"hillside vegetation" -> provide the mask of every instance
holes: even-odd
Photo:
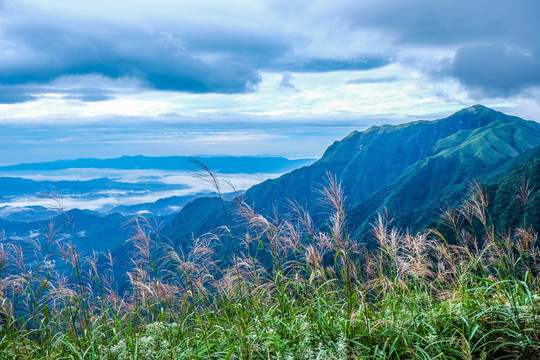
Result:
[[[115,260],[105,253],[84,258],[72,242],[56,238],[53,231],[45,242],[0,243],[0,355],[6,359],[354,359],[531,359],[540,356],[540,250],[537,236],[524,216],[521,227],[499,233],[488,211],[487,192],[480,186],[472,186],[461,208],[446,213],[441,225],[452,234],[453,242],[436,229],[414,235],[394,228],[382,214],[372,226],[371,235],[379,246],[370,250],[352,241],[347,229],[347,215],[344,209],[343,188],[334,177],[328,175],[319,195],[329,214],[324,233],[315,229],[310,214],[299,207],[293,206],[295,217],[271,219],[259,214],[241,199],[235,202],[236,214],[242,217],[245,231],[242,237],[233,238],[229,228],[192,239],[187,251],[168,243],[150,223],[138,218],[133,223],[131,267],[128,273],[129,291],[118,292],[114,275]],[[222,247],[230,249],[224,259]]]

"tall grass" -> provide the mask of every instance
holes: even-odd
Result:
[[[540,356],[540,298],[538,277],[540,261],[537,234],[525,227],[499,233],[494,229],[486,210],[488,200],[480,186],[474,186],[468,199],[459,210],[445,212],[446,231],[430,230],[417,234],[392,228],[390,220],[381,214],[373,226],[373,237],[379,245],[371,251],[352,240],[347,232],[343,190],[336,178],[329,175],[321,192],[322,202],[329,214],[326,226],[322,231],[314,225],[310,215],[297,204],[290,202],[291,215],[286,218],[269,218],[257,213],[239,197],[235,198],[236,214],[245,224],[244,236],[234,238],[228,226],[193,239],[187,246],[180,247],[159,236],[159,229],[143,217],[132,220],[133,236],[130,240],[134,250],[130,271],[125,275],[131,284],[128,291],[118,292],[114,258],[109,254],[80,255],[72,238],[59,238],[54,223],[49,226],[45,239],[14,243],[3,239],[0,243],[0,359],[11,359],[407,359],[532,359]],[[231,239],[236,246],[228,257],[221,256]]]

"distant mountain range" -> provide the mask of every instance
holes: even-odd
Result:
[[[103,178],[94,179],[81,181],[82,180],[62,180],[58,181],[46,180],[39,181],[15,177],[0,177],[0,199],[12,196],[31,195],[36,195],[59,192],[63,194],[75,195],[80,194],[85,194],[94,192],[111,190],[134,191],[167,190],[178,190],[187,189],[189,186],[178,184],[168,184],[150,179],[145,181],[131,182],[123,182],[115,179]]]
[[[212,156],[192,158],[179,156],[161,157],[125,156],[117,159],[78,159],[36,163],[30,163],[0,167],[0,219],[18,221],[34,221],[49,218],[57,214],[48,208],[54,204],[54,199],[62,199],[65,209],[78,208],[96,210],[103,214],[118,212],[125,215],[167,216],[179,211],[186,203],[200,196],[209,196],[208,186],[192,170],[201,170],[192,160],[200,161],[220,173],[236,177],[240,186],[247,186],[242,181],[251,184],[315,161],[311,159],[290,160],[280,157],[256,157]]]
[[[362,132],[354,131],[342,140],[331,145],[320,159],[312,164],[292,171],[276,179],[268,180],[252,187],[245,194],[247,202],[254,205],[257,212],[271,216],[275,211],[286,215],[290,199],[296,201],[312,213],[316,221],[322,221],[324,211],[318,202],[320,189],[327,172],[334,174],[342,183],[345,190],[350,230],[356,239],[369,242],[371,225],[378,212],[386,212],[393,219],[393,226],[418,231],[437,219],[444,209],[455,207],[465,198],[470,181],[475,180],[484,183],[495,184],[502,181],[520,166],[529,170],[528,176],[537,178],[540,171],[537,166],[540,142],[540,124],[502,113],[477,104],[445,118],[433,121],[419,121],[398,125],[373,126]],[[167,235],[179,241],[199,235],[224,222],[224,213],[218,200],[200,198],[184,207],[167,229]],[[532,222],[538,225],[539,219],[530,218]],[[231,215],[233,204],[228,204]]]
[[[213,196],[211,192],[200,186],[191,187],[205,181],[193,176],[192,170],[200,170],[188,158],[179,156],[163,157],[126,156],[115,159],[87,159],[61,160],[52,162],[24,164],[0,167],[0,239],[13,240],[45,237],[51,223],[58,229],[57,236],[63,237],[74,236],[82,249],[111,249],[130,236],[129,226],[125,226],[132,217],[140,215],[152,218],[156,224],[165,224],[186,204],[201,196]],[[218,157],[202,157],[196,158],[223,173],[233,173],[254,174],[251,179],[263,178],[269,174],[280,174],[298,166],[312,162],[308,159],[292,160],[276,157],[243,157],[222,156]],[[100,211],[81,210],[76,208],[86,206]],[[113,169],[113,171],[104,171],[95,169]]]
[[[200,170],[191,162],[191,158],[203,162],[216,171],[224,174],[241,173],[252,174],[261,172],[268,173],[275,172],[282,173],[313,162],[315,159],[299,159],[291,160],[283,157],[225,156],[191,157],[180,156],[150,157],[140,155],[138,156],[124,156],[119,158],[109,159],[104,159],[88,158],[69,160],[59,160],[50,162],[28,163],[5,166],[0,166],[0,171],[12,171],[43,170],[50,171],[76,168],[115,169],[123,170],[144,169],[185,171]]]
[[[127,216],[132,215],[138,215],[154,217],[167,217],[177,213],[186,205],[201,197],[216,197],[218,193],[212,192],[207,192],[186,196],[174,196],[160,199],[151,203],[144,203],[132,205],[125,205],[117,206],[108,211],[108,213],[113,213],[117,212]],[[226,193],[222,195],[230,199],[234,195],[231,193]],[[237,194],[243,193],[245,191],[238,191]]]
[[[118,213],[107,215],[101,215],[85,210],[72,209],[64,213],[57,213],[49,219],[45,220],[21,221],[8,221],[0,219],[0,226],[7,241],[39,239],[45,242],[48,235],[54,235],[55,239],[69,238],[75,242],[80,250],[91,252],[92,250],[105,251],[115,247],[130,238],[132,232],[129,226],[130,217],[125,217]]]

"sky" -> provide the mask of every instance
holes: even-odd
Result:
[[[360,131],[371,125],[444,117],[464,107],[479,103],[526,119],[540,121],[540,2],[533,0],[469,0],[435,1],[431,0],[345,1],[304,0],[286,1],[196,1],[164,0],[22,1],[0,0],[0,164],[82,157],[110,158],[125,155],[276,155],[294,158],[320,156],[328,145],[355,129]]]

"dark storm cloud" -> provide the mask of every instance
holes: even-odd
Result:
[[[443,72],[458,79],[464,85],[474,91],[479,91],[480,95],[491,96],[510,96],[519,94],[521,91],[530,87],[540,85],[540,58],[531,54],[490,46],[466,46],[459,49],[454,58],[443,67]]]
[[[13,86],[14,96],[3,96],[6,102],[28,101],[40,94],[39,87],[33,87],[34,93],[22,92],[21,85],[49,85],[58,79],[67,76],[99,75],[112,79],[135,79],[142,88],[198,93],[241,93],[253,91],[261,81],[260,70],[275,71],[322,72],[342,70],[363,70],[381,66],[388,63],[388,59],[374,57],[356,60],[338,60],[322,58],[309,59],[296,54],[290,40],[280,33],[257,31],[247,31],[243,27],[232,28],[217,24],[206,24],[193,27],[167,24],[154,27],[112,24],[102,20],[69,19],[51,16],[23,15],[17,13],[12,17],[5,16],[0,28],[4,38],[9,40],[5,54],[0,60],[0,84]],[[88,95],[66,94],[66,98],[77,98],[83,101],[106,100],[109,95]]]
[[[208,53],[221,54],[225,57],[240,59],[246,63],[256,68],[262,68],[275,69],[281,61],[282,57],[293,54],[293,46],[290,41],[278,33],[266,33],[248,32],[236,29],[224,29],[216,26],[206,28],[184,29],[181,31],[184,42],[185,50],[196,54],[199,53],[203,54]]]
[[[519,1],[511,0],[459,0],[449,1],[415,0],[406,1],[398,0],[392,0],[381,2],[366,2],[350,1],[340,10],[350,27],[355,28],[378,29],[389,36],[393,37],[399,44],[440,45],[488,42],[529,44],[533,43],[538,45],[539,41],[535,35],[539,33],[540,25],[537,19],[540,9],[540,2],[532,0]]]
[[[218,58],[217,62],[206,61],[164,43],[160,34],[147,33],[139,30],[89,24],[73,27],[66,26],[60,27],[46,23],[44,24],[25,24],[4,29],[10,38],[16,40],[20,58],[0,60],[0,83],[7,84],[48,83],[64,75],[81,75],[98,74],[115,79],[129,77],[137,78],[143,85],[160,90],[172,90],[199,93],[213,92],[222,93],[232,93],[248,91],[261,80],[256,70],[244,58],[231,56],[219,58],[221,54],[215,54]]]
[[[457,50],[453,59],[443,61],[441,74],[454,77],[473,94],[492,96],[508,96],[515,95],[532,86],[540,86],[540,36],[540,22],[537,17],[540,12],[540,1],[486,0],[466,0],[444,1],[420,0],[406,1],[393,0],[391,1],[367,3],[349,2],[347,8],[340,9],[351,29],[376,29],[402,48],[430,48],[453,47]]]

